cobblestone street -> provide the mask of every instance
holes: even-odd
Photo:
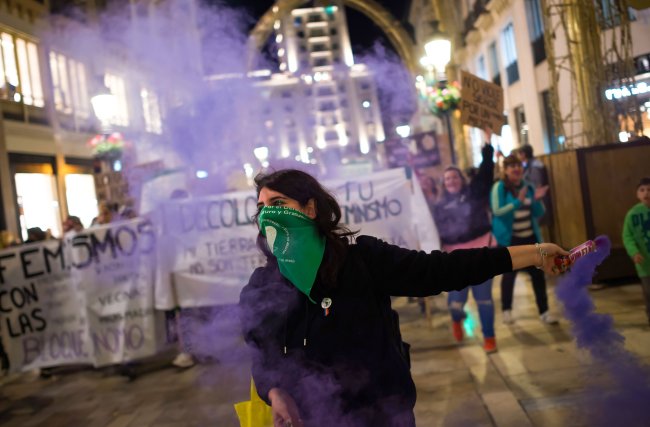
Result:
[[[417,305],[400,298],[394,302],[401,316],[404,339],[412,344],[412,370],[418,390],[416,413],[418,426],[546,426],[589,425],[589,418],[583,413],[576,413],[576,406],[584,397],[588,378],[601,380],[602,373],[595,369],[588,354],[576,349],[568,321],[563,319],[559,326],[545,326],[537,318],[530,285],[519,278],[514,302],[516,323],[510,326],[502,325],[498,309],[496,321],[499,351],[489,356],[482,351],[480,333],[457,346],[450,333],[450,321],[445,311],[446,297],[440,296],[431,299],[433,323],[428,325]],[[165,355],[138,367],[139,374],[133,382],[110,369],[62,371],[47,380],[28,373],[4,378],[0,391],[0,423],[4,426],[95,426],[99,427],[152,426],[238,426],[233,404],[248,398],[249,365],[242,345],[226,352],[234,357],[223,357],[220,363],[205,363],[186,370],[178,370],[169,364],[173,354]],[[640,285],[632,284],[591,291],[598,311],[613,315],[616,329],[625,336],[627,349],[636,355],[645,366],[650,365],[650,330],[644,313]],[[551,308],[560,313],[558,305],[553,298]],[[476,320],[475,306],[470,303],[472,318]],[[495,298],[499,294],[497,280],[494,290]]]

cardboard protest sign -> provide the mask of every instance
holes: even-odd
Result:
[[[506,122],[504,114],[504,102],[503,87],[484,80],[465,71],[461,71],[461,101],[460,105],[461,115],[461,123],[476,127],[484,130],[491,129],[492,132],[500,135],[502,127]]]

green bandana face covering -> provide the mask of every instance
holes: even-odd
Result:
[[[258,221],[262,235],[267,239],[268,246],[277,259],[281,274],[286,278],[297,288],[311,299],[309,295],[315,281],[317,273],[323,258],[325,247],[325,238],[320,235],[313,220],[296,209],[284,207],[267,206],[262,208]]]

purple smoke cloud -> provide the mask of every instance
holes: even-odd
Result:
[[[647,367],[640,364],[637,358],[624,348],[625,338],[615,330],[613,320],[610,315],[596,313],[594,304],[588,291],[588,286],[591,282],[596,268],[610,254],[611,244],[607,236],[599,236],[596,240],[597,250],[577,260],[569,272],[560,280],[556,289],[556,294],[565,307],[565,315],[572,323],[572,331],[576,339],[578,348],[587,349],[596,363],[585,368],[589,370],[597,369],[605,372],[609,378],[606,385],[591,384],[588,393],[588,398],[583,404],[592,425],[610,426],[615,425],[645,426],[650,425],[650,412],[647,408],[650,397],[650,376]]]

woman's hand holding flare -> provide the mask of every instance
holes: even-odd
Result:
[[[530,245],[512,246],[508,247],[512,262],[513,271],[531,266],[535,266],[541,269],[546,273],[554,276],[560,274],[555,267],[555,258],[559,256],[566,256],[570,253],[554,243],[541,243],[538,245]]]

